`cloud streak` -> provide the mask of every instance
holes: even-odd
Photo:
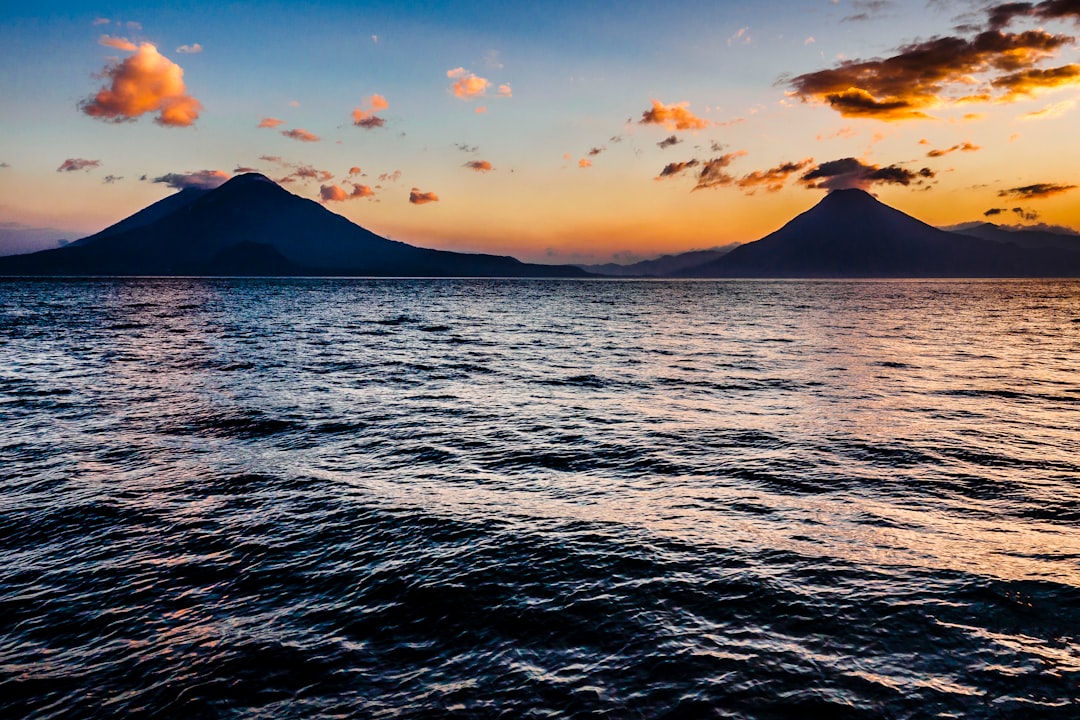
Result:
[[[56,170],[56,172],[74,172],[93,169],[98,167],[102,164],[100,160],[92,160],[80,158],[67,158]]]
[[[1035,184],[1002,190],[998,192],[998,197],[1012,197],[1022,199],[1042,199],[1065,193],[1077,188],[1077,185],[1054,183],[1038,183]]]
[[[294,129],[281,131],[281,134],[286,137],[303,142],[318,142],[322,139],[320,137],[302,128],[296,128]]]

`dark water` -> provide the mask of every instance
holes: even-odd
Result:
[[[0,282],[0,717],[112,717],[1076,718],[1080,713],[1080,282],[722,282],[183,280]]]

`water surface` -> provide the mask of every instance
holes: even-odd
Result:
[[[1043,281],[755,282],[101,279],[0,282],[0,716],[37,718],[131,717],[244,718],[414,717],[1075,718],[1080,692],[1080,283]]]

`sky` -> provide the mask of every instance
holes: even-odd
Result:
[[[188,185],[212,187],[241,172],[256,171],[383,236],[427,247],[505,254],[537,262],[623,262],[761,238],[839,187],[862,187],[903,212],[940,227],[974,221],[1080,229],[1080,0],[992,3],[975,0],[866,0],[623,2],[210,2],[6,3],[0,20],[0,253],[31,251],[90,234]]]

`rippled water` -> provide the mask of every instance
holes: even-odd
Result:
[[[405,717],[1076,718],[1080,693],[1080,282],[702,282],[272,280],[143,280],[0,281],[0,717],[356,718]]]

